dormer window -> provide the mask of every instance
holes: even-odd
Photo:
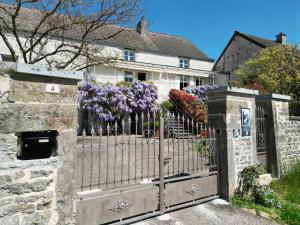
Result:
[[[180,58],[179,60],[179,64],[180,68],[186,69],[189,68],[189,59],[185,58]]]
[[[134,61],[135,59],[135,52],[131,50],[124,50],[124,60],[127,61]]]

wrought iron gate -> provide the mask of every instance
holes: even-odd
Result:
[[[266,116],[264,108],[258,105],[256,107],[256,142],[257,158],[260,163],[267,169],[267,131]]]
[[[75,193],[78,198],[76,202],[76,225],[87,225],[123,223],[128,223],[154,215],[158,215],[171,210],[216,198],[218,193],[218,165],[216,133],[214,129],[198,123],[186,116],[178,113],[168,113],[163,117],[151,112],[143,115],[123,119],[112,124],[101,124],[98,135],[78,137],[78,143],[75,162],[76,186]]]

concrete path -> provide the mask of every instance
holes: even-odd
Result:
[[[215,200],[207,203],[184,209],[165,214],[161,216],[153,218],[139,222],[133,224],[135,225],[277,225],[277,223],[261,217],[252,214],[241,209],[235,208],[230,205],[226,201],[219,199]]]

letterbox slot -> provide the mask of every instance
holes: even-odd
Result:
[[[56,131],[52,131],[46,130],[48,131],[28,132],[22,132],[18,134],[19,153],[17,157],[17,158],[21,160],[25,160],[42,159],[57,155],[57,139],[58,132]]]

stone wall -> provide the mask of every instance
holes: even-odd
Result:
[[[300,118],[292,119],[289,117],[288,102],[290,98],[289,96],[274,94],[267,95],[257,96],[256,100],[256,104],[258,104],[264,108],[267,120],[267,159],[268,169],[270,173],[274,176],[280,177],[295,161],[296,159],[300,160]]]
[[[281,128],[280,130],[286,134],[287,138],[285,143],[282,143],[281,150],[281,156],[280,154],[281,159],[282,167],[284,173],[297,159],[300,161],[300,118],[296,119],[298,120],[287,120],[285,123],[283,122],[280,123]]]
[[[73,151],[76,145],[76,130],[77,118],[76,95],[78,79],[61,78],[38,75],[16,73],[15,68],[16,64],[0,64],[0,177],[0,224],[11,225],[24,225],[39,224],[43,225],[66,224],[73,224]],[[57,141],[57,155],[44,159],[21,160],[17,158],[20,150],[20,141],[19,136],[20,132],[37,131],[43,130],[54,130],[58,132]],[[45,88],[47,83],[55,84],[60,86],[60,93],[46,93]]]
[[[288,101],[273,101],[273,109],[275,114],[274,117],[274,124],[277,138],[276,139],[278,150],[277,148],[278,156],[278,161],[281,174],[287,171],[287,170],[297,159],[300,160],[300,120],[292,120],[289,118]]]
[[[245,167],[256,163],[256,137],[255,114],[255,97],[256,92],[251,90],[227,87],[213,90],[208,93],[208,116],[209,124],[219,131],[219,147],[218,151],[219,155],[219,172],[220,194],[221,198],[229,199],[233,194],[238,185],[239,174]],[[250,108],[250,123],[251,125],[250,136],[241,136],[241,108]]]
[[[1,172],[0,175],[0,224],[11,225],[16,225],[20,224],[24,225],[39,224],[57,224],[58,220],[58,214],[56,211],[56,194],[55,189],[57,173],[56,167],[58,162],[57,158],[52,158],[48,159],[44,159],[32,161],[11,161],[1,162],[0,167]]]

